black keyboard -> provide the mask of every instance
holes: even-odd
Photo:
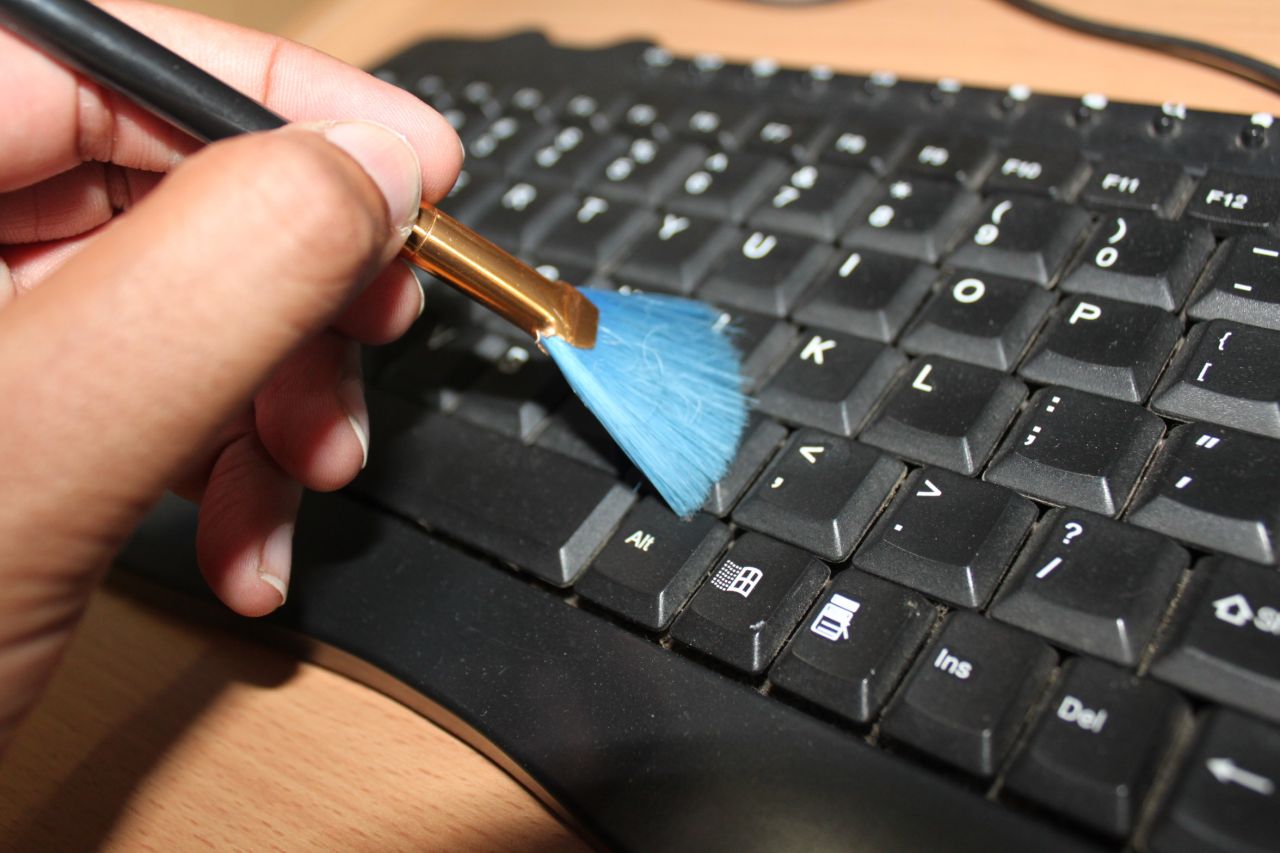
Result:
[[[1280,134],[1269,118],[961,86],[675,56],[649,43],[572,51],[529,33],[500,40],[424,42],[388,60],[376,73],[433,104],[457,127],[470,155],[445,209],[551,275],[579,284],[688,294],[722,307],[737,336],[756,409],[735,463],[694,520],[677,521],[570,394],[547,358],[510,328],[433,282],[426,317],[406,340],[368,355],[374,454],[347,493],[305,501],[290,600],[270,621],[314,658],[372,683],[478,744],[601,845],[625,849],[1263,850],[1280,848]],[[196,592],[191,507],[174,501],[160,507],[121,560],[135,572]]]

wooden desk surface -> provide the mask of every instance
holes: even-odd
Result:
[[[51,690],[0,767],[0,849],[185,849],[191,847],[278,849],[571,849],[582,844],[512,780],[477,753],[387,698],[337,676],[214,629],[190,626],[107,591],[99,592]],[[376,3],[334,0],[304,6],[281,31],[357,64],[368,64],[418,36],[453,34],[495,35],[521,28],[541,28],[564,42],[590,44],[637,36],[651,37],[677,52],[716,51],[734,59],[768,55],[786,63],[824,62],[848,71],[893,70],[905,77],[955,77],[968,83],[1004,86],[1017,81],[1049,92],[1101,91],[1116,99],[1173,100],[1222,110],[1280,112],[1280,98],[1216,72],[1153,54],[1086,38],[1038,22],[991,0],[851,0],[795,9],[724,0],[382,0]],[[1276,61],[1280,38],[1280,7],[1271,0],[1053,0],[1082,14],[1193,35]],[[204,0],[215,10],[227,0]]]

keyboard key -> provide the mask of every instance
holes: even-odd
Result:
[[[1077,245],[1090,221],[1087,213],[1080,209],[1048,200],[1016,196],[1006,196],[992,201],[968,238],[950,256],[949,263],[957,266],[1021,279],[1047,286],[1055,280],[1071,252]]]
[[[1143,481],[1126,516],[1131,523],[1151,528],[1205,549],[1231,554],[1258,562],[1274,564],[1280,561],[1277,537],[1280,532],[1280,482],[1275,473],[1280,465],[1280,442],[1203,423],[1192,423],[1172,429]]]
[[[1045,516],[1017,562],[991,610],[991,616],[1045,637],[1055,644],[1131,667],[1135,667],[1158,624],[1190,559],[1185,550],[1159,535],[1074,508],[1056,509]]]
[[[567,190],[579,187],[603,164],[613,159],[628,148],[624,136],[605,135],[571,125],[559,130],[549,142],[535,149],[524,159],[513,164],[512,170],[525,177]]]
[[[936,610],[925,597],[860,572],[847,570],[839,574],[801,622],[800,627],[768,675],[771,683],[779,690],[800,697],[856,723],[868,723],[876,716],[936,620]]]
[[[735,149],[741,146],[755,127],[759,117],[765,108],[763,104],[740,101],[713,100],[704,94],[697,94],[691,102],[673,111],[671,125],[675,133],[708,146]]]
[[[503,185],[488,173],[468,167],[461,170],[453,186],[445,199],[441,200],[438,206],[456,219],[467,224],[473,224],[475,215],[487,209],[503,191]]]
[[[979,187],[996,161],[995,152],[987,141],[981,137],[964,134],[934,131],[929,131],[917,136],[902,163],[904,169],[932,178],[943,178],[955,181],[971,188]]]
[[[1036,518],[1035,505],[1010,491],[933,467],[917,470],[909,477],[897,497],[854,556],[852,565],[961,607],[977,608],[985,605]]]
[[[650,630],[664,630],[692,594],[729,540],[728,528],[711,516],[700,513],[687,521],[676,517],[658,498],[646,497],[631,510],[574,588],[579,595]]]
[[[666,198],[706,157],[706,150],[696,145],[681,143],[659,143],[647,137],[631,140],[625,151],[605,163],[592,175],[586,179],[585,184],[600,195],[637,204],[654,205]]]
[[[994,775],[1027,714],[1055,666],[1056,656],[1050,647],[1030,635],[966,612],[955,612],[949,616],[941,632],[919,658],[898,695],[886,711],[881,730],[887,738],[907,744],[974,775],[988,777]]]
[[[834,165],[866,169],[877,175],[884,175],[897,166],[911,141],[911,135],[902,128],[878,123],[862,116],[852,116],[833,120],[825,129],[818,147],[820,160]]]
[[[1182,766],[1180,776],[1160,812],[1148,844],[1153,853],[1180,851],[1272,851],[1280,834],[1280,803],[1276,794],[1280,779],[1280,730],[1232,711],[1217,710],[1207,713],[1192,750]]]
[[[1014,191],[1032,193],[1060,201],[1072,201],[1089,171],[1078,150],[1026,143],[1017,143],[1005,149],[983,186],[986,192]]]
[[[1049,503],[1081,507],[1111,517],[1122,510],[1165,429],[1162,420],[1140,406],[1062,388],[1046,388],[1037,392],[985,472],[983,478]]]
[[[820,277],[817,285],[801,298],[799,307],[793,312],[794,320],[803,324],[842,332],[887,343],[892,342],[928,292],[937,274],[933,269],[910,259],[868,250],[855,250],[840,255],[827,273]]]
[[[537,446],[564,455],[618,477],[630,469],[630,463],[625,454],[596,417],[581,402],[577,397],[569,397],[563,404],[544,424],[533,443]]]
[[[1169,633],[1151,667],[1152,676],[1196,694],[1280,723],[1280,576],[1273,570],[1231,558],[1213,557],[1199,562],[1178,605]]]
[[[1179,338],[1182,324],[1172,315],[1155,308],[1090,296],[1070,298],[1060,305],[1054,317],[1032,346],[1017,373],[1028,380],[1044,384],[1058,384],[1130,402],[1140,402],[1145,399]]]
[[[829,576],[828,567],[804,551],[750,531],[739,538],[673,625],[672,639],[748,674],[760,674],[766,670]]]
[[[748,219],[748,225],[753,228],[786,232],[825,241],[833,241],[841,235],[854,212],[870,194],[875,186],[874,180],[864,173],[833,166],[804,165],[795,170],[788,179],[765,197],[761,204]]]
[[[826,267],[831,254],[830,247],[805,238],[760,231],[751,231],[745,235],[737,251],[728,252],[720,268],[707,279],[698,291],[699,297],[707,301],[778,317],[785,317],[800,296]]]
[[[632,99],[627,93],[618,90],[594,87],[572,87],[558,93],[553,99],[553,106],[562,121],[572,126],[588,128],[597,133],[604,133],[614,126],[631,103]]]
[[[1096,294],[1125,301],[1149,305],[1171,311],[1179,309],[1213,249],[1215,243],[1207,228],[1190,223],[1168,222],[1151,216],[1127,214],[1107,216],[1081,253],[1081,261],[1062,281],[1061,288],[1066,292]]]
[[[508,251],[519,254],[529,251],[563,216],[570,215],[578,203],[571,195],[557,192],[545,184],[517,180],[504,185],[499,198],[482,212],[475,215],[474,227],[492,241]]]
[[[462,394],[456,409],[458,417],[521,440],[529,440],[569,391],[555,363],[544,353],[532,345],[514,344],[509,346],[500,358],[480,375],[475,383]]]
[[[1044,289],[1029,283],[994,275],[963,272],[953,272],[942,281],[939,289],[903,336],[901,346],[912,354],[939,355],[999,370],[1010,370],[1017,363],[1032,335],[1055,302],[1053,295]]]
[[[690,294],[720,258],[739,238],[737,230],[717,222],[666,212],[654,228],[641,237],[622,262],[616,274],[620,280],[639,289],[686,295]]]
[[[709,156],[689,173],[666,198],[666,205],[675,211],[686,214],[736,222],[741,222],[763,196],[774,188],[788,173],[785,164],[781,161],[749,153],[729,153],[718,151]]]
[[[833,562],[846,559],[905,471],[903,464],[860,444],[806,427],[794,433],[733,513],[733,520],[741,526],[760,531],[813,552]]]
[[[825,129],[822,118],[816,115],[793,114],[786,112],[775,113],[771,111],[756,119],[756,127],[746,135],[745,146],[749,150],[806,163],[814,159],[820,144],[824,141]]]
[[[1229,233],[1244,230],[1269,229],[1280,217],[1280,180],[1216,171],[1210,171],[1202,178],[1183,215],[1206,222],[1219,233]]]
[[[1193,327],[1184,346],[1163,377],[1152,398],[1152,408],[1162,414],[1185,420],[1204,420],[1280,439],[1280,331],[1269,331],[1234,322],[1216,320]]]
[[[853,436],[883,391],[906,360],[898,351],[873,342],[829,332],[810,333],[806,331],[801,334],[784,366],[768,383],[759,396],[757,408],[783,421],[818,428],[838,435]]]
[[[1092,176],[1081,194],[1081,201],[1088,206],[1104,208],[1118,208],[1153,213],[1162,217],[1168,217],[1190,188],[1190,181],[1179,164],[1166,162],[1112,159],[1106,158],[1097,163]]]
[[[1194,319],[1227,319],[1280,331],[1280,241],[1264,237],[1241,236],[1225,241],[1196,295],[1192,298],[1188,313]]]
[[[737,454],[724,477],[713,486],[702,509],[719,517],[727,516],[747,488],[754,480],[787,436],[787,430],[780,425],[752,411],[749,417]]]
[[[1135,829],[1146,796],[1172,739],[1189,720],[1188,704],[1172,690],[1108,664],[1080,657],[1063,666],[1063,680],[1030,733],[1027,745],[1015,759],[1005,779],[1008,789],[1110,837],[1123,838]]]
[[[378,437],[367,467],[352,485],[352,489],[369,500],[522,569],[555,586],[567,586],[576,579],[635,500],[633,492],[599,470],[474,425],[459,418],[413,409],[388,396],[372,393],[369,400],[372,421],[378,424]]]
[[[998,372],[945,359],[934,357],[915,360],[897,381],[887,400],[861,435],[861,440],[913,461],[941,466],[971,476],[981,469],[1028,392],[1024,384]]]
[[[593,269],[605,266],[633,243],[643,233],[651,231],[657,221],[656,215],[623,202],[611,201],[599,196],[587,195],[579,200],[577,210],[560,218],[558,223],[537,243],[536,252],[539,257],[553,263],[576,264]]]
[[[529,116],[504,115],[494,121],[482,132],[471,139],[467,147],[467,161],[471,164],[481,163],[499,171],[507,169],[514,163],[521,161],[534,150],[549,143],[555,137],[555,129],[539,122]]]
[[[975,194],[955,184],[912,178],[901,178],[892,182],[861,219],[855,218],[853,226],[843,241],[848,246],[886,251],[932,263],[936,262],[959,235],[960,230],[977,210],[980,201]]]
[[[717,322],[731,327],[730,339],[740,355],[741,361],[740,371],[745,392],[754,392],[766,378],[774,373],[778,366],[790,353],[797,332],[793,326],[776,318],[750,312],[731,310],[721,314]]]

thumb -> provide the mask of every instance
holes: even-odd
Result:
[[[0,746],[43,684],[101,571],[149,506],[266,380],[276,365],[309,336],[326,326],[349,298],[393,257],[420,202],[421,172],[415,153],[401,137],[380,125],[345,121],[318,127],[296,127],[212,145],[186,161],[135,209],[120,217],[33,292],[0,313],[0,398],[6,401],[5,429],[0,436],[0,466],[6,483],[0,493]]]

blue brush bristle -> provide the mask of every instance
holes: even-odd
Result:
[[[725,474],[739,444],[747,418],[747,401],[741,390],[740,359],[719,320],[721,312],[703,303],[671,296],[582,289],[600,312],[596,346],[580,350],[555,336],[542,341],[570,385],[678,515],[689,516],[703,504],[713,484]]]

